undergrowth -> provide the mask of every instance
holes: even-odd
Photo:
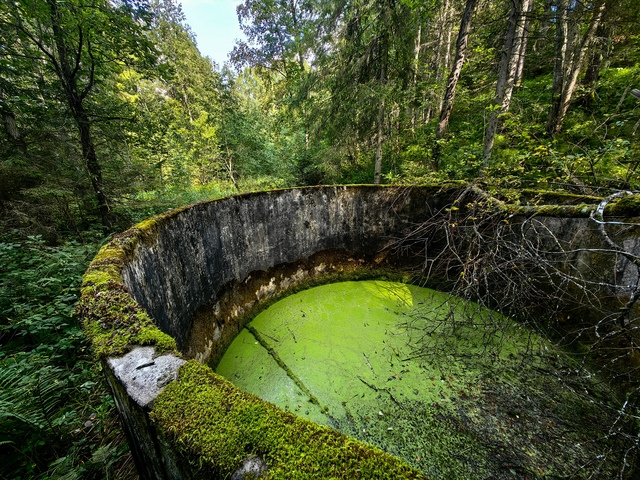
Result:
[[[32,236],[22,239],[5,236],[0,239],[0,365],[0,479],[119,479],[136,478],[132,462],[118,424],[113,401],[106,388],[99,365],[92,356],[88,344],[74,315],[82,275],[98,247],[97,236],[83,242],[71,241],[59,247],[47,246],[40,236]]]

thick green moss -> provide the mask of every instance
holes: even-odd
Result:
[[[154,345],[158,353],[169,351],[178,352],[174,339],[157,328],[147,314],[133,299],[123,285],[110,280],[97,286],[83,289],[81,299],[77,307],[77,313],[82,319],[85,332],[91,342],[95,354],[99,357],[119,356],[127,352],[131,345]]]
[[[524,189],[519,192],[519,197],[522,202],[527,202],[533,204],[538,204],[575,205],[587,203],[590,204],[597,204],[603,199],[600,197],[569,193],[562,191],[556,191],[533,189]]]
[[[615,200],[607,205],[605,209],[605,214],[617,216],[640,217],[640,194],[635,194],[633,195],[628,195]]]
[[[153,240],[158,223],[181,210],[172,210],[140,223],[125,232],[114,235],[106,245],[102,247],[89,266],[83,278],[80,301],[75,309],[82,322],[85,332],[91,343],[95,355],[102,358],[123,355],[134,345],[154,345],[158,353],[170,351],[177,352],[175,340],[158,329],[148,315],[135,301],[122,283],[121,274],[122,268],[130,259],[137,243]]]
[[[280,410],[273,405],[241,390],[196,361],[189,361],[181,369],[179,379],[167,386],[155,401],[151,416],[160,431],[174,442],[190,461],[193,469],[203,478],[208,475],[227,479],[249,455],[262,457],[268,465],[267,479],[297,478],[320,479],[414,479],[425,478],[423,474],[394,457],[372,446],[352,439],[329,428],[318,425]]]
[[[577,205],[545,205],[508,207],[509,212],[516,215],[534,216],[566,217],[564,218],[588,218],[596,208],[598,204],[579,204]]]

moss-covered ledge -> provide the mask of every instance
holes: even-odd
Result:
[[[174,339],[160,330],[152,321],[148,314],[134,301],[124,285],[113,280],[109,280],[104,283],[83,288],[80,301],[77,308],[77,312],[83,320],[84,331],[90,341],[95,355],[102,359],[119,356],[128,352],[132,346],[155,346],[158,353],[173,353],[179,356]]]
[[[174,339],[159,329],[146,312],[133,298],[123,282],[122,271],[126,263],[131,260],[135,248],[141,244],[153,242],[158,228],[167,220],[190,207],[186,206],[178,209],[171,210],[139,223],[127,231],[114,235],[107,244],[101,248],[90,264],[82,279],[80,299],[76,307],[76,313],[83,323],[84,331],[91,343],[95,355],[101,359],[122,355],[135,345],[146,345],[155,346],[159,353],[172,353],[179,355]]]
[[[585,195],[578,195],[564,192],[539,190],[501,191],[490,194],[478,185],[470,184],[459,190],[470,192],[478,199],[482,200],[491,211],[501,211],[508,215],[514,216],[531,217],[536,216],[543,217],[568,218],[590,218],[604,199],[600,197]],[[640,194],[625,191],[623,195],[616,194],[611,196],[611,201],[607,203],[603,213],[607,216],[618,217],[640,217]]]
[[[240,390],[205,366],[193,360],[182,366],[178,380],[170,384],[156,399],[151,416],[165,438],[178,446],[179,451],[191,461],[193,478],[229,478],[250,455],[264,460],[266,467],[263,477],[269,479],[298,478],[321,479],[425,479],[423,474],[379,449],[279,409],[271,404]]]

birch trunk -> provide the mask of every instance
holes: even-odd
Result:
[[[595,35],[596,31],[602,20],[607,3],[603,1],[594,7],[590,23],[586,31],[578,43],[578,34],[572,35],[567,20],[567,2],[563,0],[562,22],[559,21],[556,27],[556,57],[554,67],[554,79],[552,95],[552,102],[546,128],[547,134],[554,136],[561,131],[564,119],[569,108],[586,55]]]
[[[509,18],[504,48],[502,52],[500,68],[496,88],[496,94],[494,100],[495,108],[492,112],[486,134],[484,152],[485,162],[490,159],[496,135],[500,128],[500,117],[508,112],[515,83],[521,59],[524,36],[526,17],[532,6],[533,0],[515,0]]]
[[[418,26],[414,47],[413,71],[412,84],[413,100],[411,108],[411,132],[415,135],[415,128],[417,123],[419,94],[418,84],[420,57],[422,42],[422,22]]]
[[[533,8],[534,0],[529,1],[529,8],[525,12],[520,49],[518,59],[518,63],[514,83],[515,87],[520,87],[522,83],[523,74],[526,54],[529,35],[529,31],[531,23],[531,13]]]

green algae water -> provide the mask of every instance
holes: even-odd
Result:
[[[358,281],[324,285],[289,296],[262,312],[236,337],[215,370],[241,388],[302,417],[337,429],[400,457],[434,479],[585,477],[606,474],[615,470],[616,459],[611,446],[596,439],[606,437],[606,427],[614,420],[592,399],[563,381],[562,371],[573,367],[554,347],[535,334],[496,313],[433,290],[387,281]],[[606,388],[594,381],[588,389],[595,395],[607,396]],[[598,461],[602,449],[609,450],[609,461]]]

